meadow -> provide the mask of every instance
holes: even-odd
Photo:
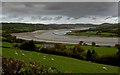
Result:
[[[117,50],[118,52],[117,48],[116,48],[112,46],[110,47],[104,46],[96,47],[96,45],[93,49],[97,52],[99,56],[110,55],[116,54]],[[87,52],[87,50],[91,50],[92,45],[91,47],[90,45],[86,46],[82,45],[81,47]],[[69,48],[73,48],[75,46],[71,44],[66,44],[66,47]]]
[[[50,66],[55,68],[60,71],[64,73],[118,73],[118,67],[114,66],[107,65],[94,63],[92,62],[84,61],[72,58],[62,56],[58,56],[54,55],[41,53],[32,51],[19,50],[21,49],[15,48],[13,47],[13,43],[3,42],[2,45],[3,43],[2,48],[3,46],[2,51],[2,53],[0,53],[1,54],[5,57],[12,58],[20,60],[27,62],[32,61],[40,62],[42,65],[50,67]],[[105,51],[102,53],[109,53],[109,51],[111,55],[114,51],[114,48],[111,49],[111,48],[108,47],[109,50],[110,49],[110,51],[108,50],[107,51],[103,50],[102,51]],[[108,70],[103,70],[102,67],[106,67],[107,69]],[[101,51],[99,51],[99,49],[98,47],[98,51],[96,50],[98,52],[99,55],[99,53],[102,54]],[[71,47],[71,45],[66,45],[69,47]],[[37,44],[37,46],[40,46],[40,44]],[[14,53],[16,53],[17,51],[18,55]],[[26,56],[21,55],[23,54]],[[102,49],[104,48],[101,48],[100,50]],[[107,47],[105,47],[106,48],[107,50]],[[50,60],[53,59],[55,60]],[[89,49],[89,46],[88,47]],[[87,50],[87,47],[86,48]]]

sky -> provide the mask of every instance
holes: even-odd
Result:
[[[119,2],[120,0],[0,0],[3,2]]]
[[[69,24],[74,23],[72,24],[79,23],[90,23],[94,24],[109,23],[117,23],[118,21],[118,2],[2,2],[2,8],[2,15],[0,15],[0,22],[17,22],[40,23],[49,24],[53,23],[62,24],[64,23]]]

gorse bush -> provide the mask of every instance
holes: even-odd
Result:
[[[10,58],[4,58],[3,56],[2,61],[2,75],[39,75],[43,74],[48,75],[50,73],[58,73],[58,70],[54,69],[50,67],[51,68],[42,67],[44,66],[39,65],[39,63],[33,62],[26,63],[21,61]]]

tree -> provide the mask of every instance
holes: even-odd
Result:
[[[93,61],[97,60],[98,56],[97,52],[94,50],[93,49],[92,54],[91,60]]]
[[[92,54],[96,53],[95,52],[95,50],[92,50]]]
[[[80,45],[75,45],[74,49],[73,47],[73,52],[77,52],[75,53],[79,52],[83,52],[85,50],[81,48]]]
[[[33,40],[29,41],[26,41],[24,42],[20,45],[20,49],[27,50],[34,51],[36,48],[35,44]]]
[[[55,45],[55,49],[62,49],[60,50],[66,49],[66,46],[64,44],[56,43]]]
[[[95,42],[92,42],[92,46],[91,50],[93,50],[93,49],[96,44]]]
[[[116,44],[115,46],[118,50],[117,54],[118,53],[120,53],[120,44]]]
[[[79,45],[82,45],[83,43],[83,41],[79,41]]]
[[[99,29],[96,33],[97,35],[101,35],[101,31]]]
[[[90,50],[88,50],[87,53],[87,58],[86,56],[87,60],[91,60],[92,54]]]

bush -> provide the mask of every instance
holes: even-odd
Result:
[[[36,48],[35,44],[33,40],[29,41],[27,41],[23,42],[20,46],[20,49],[32,51],[35,51],[36,49]]]
[[[112,47],[110,46],[105,46],[108,47]]]
[[[74,49],[73,47],[73,52],[77,53],[78,52],[83,52],[85,50],[81,47],[79,46],[81,45],[75,45]]]
[[[64,44],[56,43],[55,45],[55,49],[66,49],[65,45]]]
[[[5,37],[1,40],[3,41],[12,43],[15,42],[16,37],[14,36],[12,36],[10,35]]]
[[[13,44],[14,49],[15,48],[19,48],[19,44],[15,44],[17,43]]]
[[[93,49],[92,54],[91,60],[94,61],[98,60],[98,56],[99,57],[96,51],[94,50]]]
[[[25,41],[23,39],[19,39],[19,38],[14,41],[17,43],[21,43]]]
[[[89,44],[83,43],[84,46],[87,46]]]
[[[118,53],[119,55],[120,51],[120,44],[116,44],[115,46],[118,50],[117,54]]]
[[[55,44],[55,48],[42,48],[39,50],[37,51],[44,53],[52,54],[64,56],[71,57],[79,59],[84,60],[86,56],[84,51],[85,50],[81,48],[80,45],[75,45],[75,47],[70,49],[67,49],[64,44]]]
[[[96,45],[95,47],[102,47],[100,45]]]
[[[46,75],[50,73],[58,73],[58,69],[57,71],[55,67],[54,69],[50,67],[51,68],[42,67],[44,66],[37,64],[39,63],[33,62],[26,63],[18,60],[17,60],[10,58],[2,58],[2,75],[37,75],[35,74],[39,75],[44,74]]]
[[[106,64],[109,65],[120,66],[120,62],[119,58],[120,60],[120,55],[105,55],[107,56],[103,56],[98,59],[97,60],[98,63]]]
[[[87,61],[91,60],[92,54],[90,50],[88,50],[87,53],[86,60],[89,60]]]
[[[79,45],[83,45],[83,41],[79,41]]]

